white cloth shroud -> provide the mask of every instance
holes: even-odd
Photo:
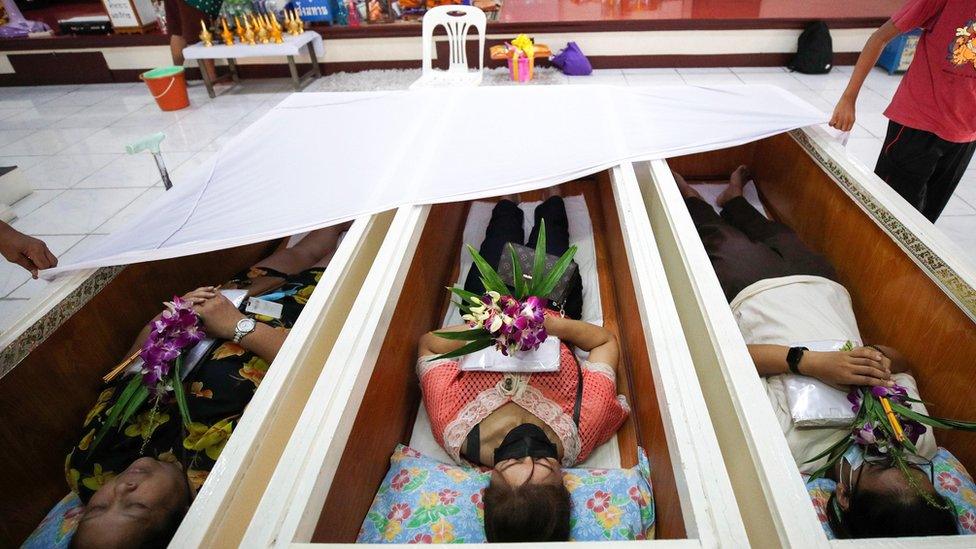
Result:
[[[826,121],[827,115],[786,91],[770,85],[713,86],[670,86],[635,88],[597,85],[593,86],[484,87],[457,89],[422,89],[403,91],[293,94],[223,146],[212,163],[189,174],[142,212],[75,261],[45,272],[46,279],[67,271],[177,257],[264,241],[332,225],[401,206],[469,200],[548,187],[595,173],[626,161],[657,159],[730,147]]]

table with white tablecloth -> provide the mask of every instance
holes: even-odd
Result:
[[[211,76],[202,64],[204,60],[226,59],[231,77],[236,84],[240,82],[236,63],[237,59],[252,57],[287,57],[289,69],[295,89],[300,90],[304,80],[321,76],[318,58],[324,57],[324,45],[321,35],[313,31],[306,31],[299,35],[284,35],[282,43],[255,44],[251,45],[238,43],[229,46],[215,41],[210,47],[198,42],[183,49],[184,59],[197,61],[210,98],[215,97]],[[301,54],[303,47],[307,50],[312,66],[310,71],[302,75],[298,74],[295,57]]]

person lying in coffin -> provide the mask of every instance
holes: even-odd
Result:
[[[95,447],[93,443],[129,380],[122,377],[107,383],[83,423],[82,437],[66,457],[66,480],[85,505],[72,541],[72,547],[165,547],[177,529],[197,489],[201,486],[316,286],[335,251],[340,234],[349,226],[344,225],[313,231],[291,248],[279,250],[221,287],[227,289],[246,289],[249,295],[278,302],[282,307],[279,318],[243,313],[214,287],[201,287],[184,295],[204,324],[207,336],[218,340],[183,382],[191,423],[185,428],[172,392],[156,408],[151,397],[122,425],[110,428]],[[130,354],[139,350],[149,333],[152,321],[134,341]]]
[[[849,292],[839,283],[834,268],[825,258],[809,249],[790,228],[766,218],[743,197],[743,189],[751,178],[746,167],[741,165],[730,177],[730,183],[716,201],[721,210],[719,215],[679,173],[673,173],[760,376],[765,377],[768,396],[801,473],[811,474],[827,462],[827,458],[811,461],[851,428],[798,428],[794,425],[781,374],[802,374],[839,388],[850,386],[906,386],[912,398],[919,398],[905,358],[896,349],[879,344],[862,346]],[[910,478],[888,460],[861,451],[855,444],[827,475],[837,481],[837,488],[828,505],[828,517],[834,534],[845,538],[947,535],[958,534],[952,507],[934,490],[931,459],[938,450],[930,427],[926,427],[915,445],[921,458],[909,467]],[[812,347],[830,342],[857,342],[850,351],[806,349],[803,342]]]
[[[577,272],[571,281],[564,304],[550,304],[544,321],[547,333],[560,339],[560,370],[555,372],[525,374],[460,370],[458,359],[431,360],[436,356],[457,350],[464,342],[445,339],[429,332],[420,339],[417,369],[425,407],[435,439],[458,464],[467,462],[492,468],[491,482],[484,495],[485,529],[488,542],[545,541],[567,540],[570,532],[570,496],[562,482],[562,468],[577,465],[618,430],[630,412],[624,397],[617,395],[615,378],[619,352],[615,336],[608,329],[581,321],[583,297],[581,280]],[[524,243],[523,211],[510,200],[502,200],[495,206],[479,253],[496,269],[503,256],[508,261],[508,243]],[[562,198],[554,195],[535,209],[535,225],[526,245],[535,248],[541,220],[545,220],[547,254],[561,256],[569,247],[568,219]],[[472,266],[463,289],[478,295],[485,293],[477,269]],[[586,361],[578,362],[570,345],[589,353]],[[444,329],[466,329],[465,324]]]

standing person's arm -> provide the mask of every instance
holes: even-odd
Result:
[[[38,271],[57,266],[58,260],[50,251],[44,242],[36,238],[24,234],[14,229],[4,222],[0,222],[0,254],[10,262],[19,265],[29,271],[34,279],[38,278]]]
[[[844,131],[849,131],[854,127],[855,119],[856,101],[865,80],[877,61],[885,47],[891,40],[902,32],[896,26],[893,19],[889,19],[886,23],[876,30],[867,41],[857,61],[846,89],[836,105],[829,124],[834,128]]]

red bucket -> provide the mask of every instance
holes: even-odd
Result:
[[[166,111],[178,110],[189,106],[185,76],[183,67],[171,66],[154,69],[143,73],[139,76],[146,84],[161,110]]]

